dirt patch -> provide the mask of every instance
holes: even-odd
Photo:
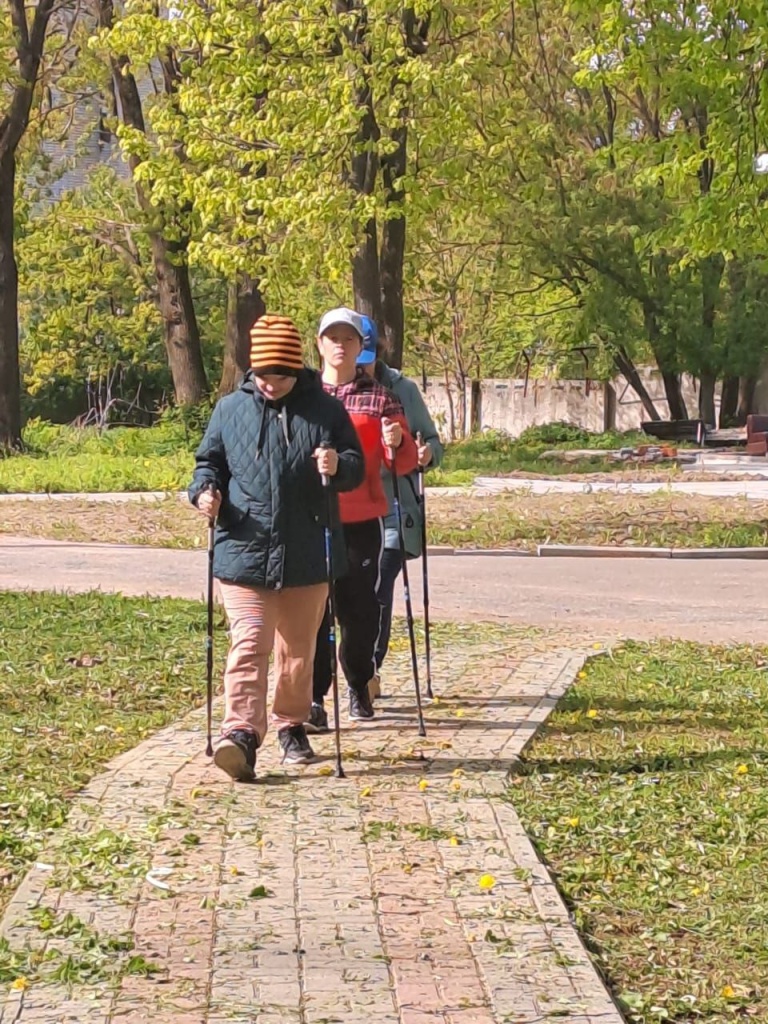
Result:
[[[648,495],[605,494],[545,495],[507,493],[490,496],[429,496],[429,541],[461,548],[487,548],[534,549],[540,543],[599,544],[677,547],[732,547],[768,545],[768,502],[663,493]],[[183,500],[170,496],[162,501],[140,501],[115,504],[80,500],[11,501],[0,504],[0,533],[68,541],[132,544],[168,548],[196,548],[206,544],[206,520]]]

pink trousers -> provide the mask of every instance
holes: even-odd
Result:
[[[277,730],[305,722],[311,708],[313,664],[317,634],[325,609],[328,593],[327,584],[288,588],[278,591],[248,587],[219,581],[220,591],[230,626],[231,641],[224,676],[226,708],[221,732],[223,736],[236,729],[254,732],[262,744],[268,729],[267,710],[268,666],[273,646],[275,655],[275,690],[271,720]]]

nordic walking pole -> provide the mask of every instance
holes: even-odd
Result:
[[[410,592],[400,499],[399,484],[395,465],[396,449],[391,447],[390,452],[394,504],[400,549],[403,557],[403,564],[402,569],[407,621],[410,645],[413,675],[415,688],[418,718],[418,735],[424,737],[426,734],[421,699],[418,671],[418,667],[413,612]]]
[[[212,734],[213,671],[213,587],[214,583],[213,568],[215,517],[208,517],[208,546],[207,585],[207,631],[206,642],[207,664],[207,690],[206,694],[207,712],[207,737],[206,756],[213,757]],[[216,490],[212,486],[210,490]]]
[[[335,601],[333,575],[332,532],[331,525],[333,517],[333,503],[330,477],[322,473],[321,478],[326,495],[328,521],[324,528],[326,568],[329,583],[328,606],[329,632],[329,651],[335,723],[336,768],[335,778],[345,778],[342,762],[340,728],[340,714],[338,680],[336,629]],[[320,447],[328,448],[329,444],[325,442]]]
[[[421,507],[422,576],[423,584],[423,604],[425,639],[426,669],[426,694],[429,699],[433,698],[431,663],[431,647],[429,609],[429,592],[427,540],[426,503],[424,477],[425,471],[423,465],[418,466],[418,491]],[[423,439],[421,433],[417,433],[417,442],[420,448],[423,444]]]

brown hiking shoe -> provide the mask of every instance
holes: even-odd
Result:
[[[380,697],[382,692],[381,687],[381,682],[379,673],[376,673],[368,683],[368,694],[371,701],[373,701]]]

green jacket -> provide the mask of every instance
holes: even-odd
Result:
[[[403,406],[408,425],[414,438],[420,432],[424,442],[431,444],[433,455],[429,468],[439,466],[443,456],[443,448],[433,421],[417,384],[398,371],[379,362],[376,373],[377,379],[395,394]],[[400,502],[406,551],[407,557],[419,557],[422,550],[421,530],[422,510],[418,495],[418,471],[399,478]],[[396,517],[394,511],[393,489],[391,473],[383,471],[382,475],[385,492],[388,502],[389,512],[384,522],[385,532],[385,548],[399,549]]]
[[[294,387],[282,403],[266,401],[248,372],[239,390],[218,401],[196,456],[196,466],[188,497],[194,504],[202,491],[211,485],[220,490],[223,498],[215,532],[214,575],[222,581],[275,590],[327,581],[324,535],[324,526],[333,519],[334,577],[341,575],[346,566],[346,554],[332,495],[330,504],[312,455],[325,442],[339,453],[338,473],[332,478],[334,492],[352,490],[362,482],[364,474],[363,457],[354,427],[342,404],[323,390],[319,373],[303,369]]]

